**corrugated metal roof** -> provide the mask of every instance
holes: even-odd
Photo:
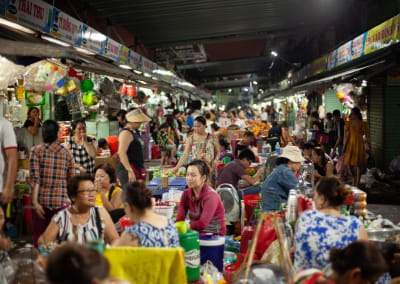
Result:
[[[332,0],[220,0],[143,0],[139,1],[125,0],[86,0],[104,15],[126,28],[132,33],[139,36],[142,41],[148,46],[159,46],[168,44],[181,43],[187,41],[202,39],[252,33],[310,27],[317,25],[321,26],[330,24],[342,14],[355,0],[338,1]]]

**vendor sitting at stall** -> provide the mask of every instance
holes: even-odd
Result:
[[[308,268],[325,269],[329,263],[329,252],[331,248],[343,248],[352,242],[359,240],[368,240],[368,235],[361,222],[356,217],[347,217],[341,213],[341,208],[349,194],[349,190],[335,177],[324,177],[318,184],[314,194],[314,201],[317,210],[310,210],[305,212],[299,219],[295,231],[294,244],[295,248],[294,267],[297,272]]]
[[[254,139],[254,133],[250,131],[246,131],[243,136],[243,137],[237,144],[235,148],[234,154],[236,159],[238,157],[241,151],[249,147],[252,143]]]
[[[295,188],[298,182],[295,174],[299,171],[301,163],[304,159],[299,148],[296,146],[288,146],[281,149],[282,153],[276,161],[277,168],[268,176],[261,187],[262,189],[262,207],[263,211],[274,211],[279,210],[281,204],[287,202],[289,190]]]
[[[121,196],[122,194],[122,189],[116,185],[116,173],[115,169],[112,165],[108,163],[104,163],[96,166],[95,171],[95,186],[98,191],[96,199],[95,206],[101,206],[105,208],[109,213],[114,223],[118,222],[121,217],[125,215],[123,208]]]
[[[255,184],[259,180],[260,176],[263,172],[263,168],[258,169],[257,173],[253,176],[250,176],[245,170],[250,166],[252,162],[255,162],[255,156],[253,152],[249,149],[245,149],[240,153],[238,158],[224,166],[219,174],[217,179],[218,185],[224,184],[225,183],[230,184],[236,188],[234,189],[239,189],[239,180],[242,179],[247,183],[246,186],[250,186]],[[261,186],[251,186],[253,187],[244,188],[243,191],[244,195],[255,194],[259,194],[261,190]],[[238,190],[238,194],[241,199],[243,199],[241,190]]]
[[[94,185],[92,176],[88,174],[81,174],[72,177],[68,183],[68,195],[73,205],[57,213],[52,219],[45,232],[39,238],[39,244],[44,244],[57,241],[68,241],[82,243],[87,243],[92,241],[105,240],[106,243],[111,244],[118,239],[118,234],[108,212],[103,207],[95,207],[96,196],[98,192]]]
[[[172,220],[155,213],[152,208],[152,191],[146,187],[144,183],[134,182],[126,185],[123,194],[124,205],[125,211],[134,225],[130,227],[128,227],[116,244],[118,246],[129,246],[152,247],[164,247],[168,248],[179,247],[179,236],[176,228]]]
[[[190,228],[201,233],[210,233],[223,236],[226,234],[224,207],[218,193],[206,183],[207,178],[209,174],[209,168],[206,162],[202,160],[196,160],[191,162],[188,166],[186,178],[188,187],[184,192],[181,198],[176,221],[185,221],[187,213],[189,212],[190,224]]]
[[[314,166],[314,171],[315,183],[316,183],[323,177],[328,176],[332,176],[334,173],[334,166],[332,161],[326,157],[326,153],[320,147],[316,147],[312,150],[312,154],[311,158]]]

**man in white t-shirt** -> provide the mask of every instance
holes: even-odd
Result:
[[[244,130],[246,127],[245,120],[244,122],[245,117],[245,113],[244,110],[240,110],[238,116],[238,120],[235,121],[235,123],[238,127],[239,125],[240,130]]]
[[[268,119],[267,113],[266,110],[265,111],[263,107],[261,110],[260,118],[262,122],[266,123]]]
[[[12,126],[10,122],[3,118],[0,118],[0,183],[0,194],[1,192],[0,201],[2,204],[6,204],[12,201],[13,197],[13,193],[16,174],[18,166],[17,155],[17,146],[16,137]]]

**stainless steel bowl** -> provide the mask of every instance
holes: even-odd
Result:
[[[400,229],[367,229],[369,240],[374,241],[384,242],[390,237],[395,235],[400,234]]]

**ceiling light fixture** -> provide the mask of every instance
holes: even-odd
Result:
[[[145,85],[148,83],[146,82],[141,80],[137,80],[137,82],[138,82]]]
[[[134,70],[133,72],[140,75],[143,73],[139,70]]]
[[[128,65],[122,64],[119,65],[120,68],[129,70],[133,68],[132,67]]]
[[[41,37],[42,39],[53,43],[58,45],[66,47],[70,47],[71,45],[67,43],[62,41],[45,35],[41,35]]]
[[[244,91],[247,92],[250,90],[248,88],[244,88]]]
[[[275,57],[279,56],[278,55],[278,53],[274,51],[271,51],[271,55]]]
[[[0,25],[5,26],[5,27],[20,31],[28,34],[35,35],[36,35],[36,32],[34,30],[30,29],[18,24],[7,20],[2,18],[0,18]]]
[[[154,76],[150,78],[152,78],[152,80],[158,81],[158,78]]]
[[[255,85],[258,85],[258,82],[257,81],[253,81],[254,86]]]
[[[145,72],[143,75],[146,77],[151,78],[149,77],[153,77],[151,75]]]
[[[88,50],[78,47],[74,47],[74,49],[76,49],[79,53],[87,55],[93,56],[96,54]]]

